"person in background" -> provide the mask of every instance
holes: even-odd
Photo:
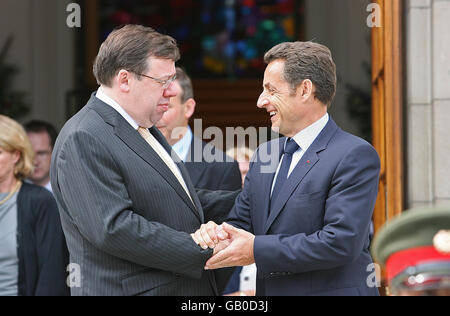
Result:
[[[174,88],[177,93],[177,96],[171,98],[168,111],[164,113],[162,118],[156,125],[173,149],[185,164],[195,188],[211,190],[226,190],[233,191],[241,189],[241,178],[238,163],[226,157],[225,153],[198,138],[194,136],[191,129],[188,124],[190,119],[194,113],[196,104],[191,79],[181,68],[176,67],[176,79],[174,83]],[[215,157],[221,157],[221,161],[214,161],[210,162],[210,159],[205,159],[204,153],[210,153]],[[194,152],[194,150],[201,150],[201,153]],[[197,162],[197,157],[201,158]]]
[[[371,250],[376,262],[382,265],[386,272],[388,287],[388,294],[402,296],[450,296],[450,208],[439,208],[435,209],[414,209],[403,213],[385,225],[375,237]]]
[[[43,121],[33,120],[25,125],[25,129],[30,140],[35,155],[34,162],[34,171],[29,179],[35,184],[44,187],[52,193],[52,190],[50,180],[50,169],[52,152],[58,133],[55,127],[48,123]]]
[[[21,125],[6,116],[0,115],[0,259],[0,296],[64,296],[69,294],[69,290],[66,284],[66,267],[68,263],[68,254],[58,212],[57,206],[52,194],[45,189],[36,185],[22,182],[33,173],[33,150],[26,134]]]
[[[234,272],[229,281],[224,291],[224,295],[229,296],[255,296],[256,288],[256,276],[257,270],[255,264],[251,264],[243,267],[236,267]],[[225,153],[229,156],[234,158],[238,162],[242,180],[242,188],[244,185],[245,177],[249,171],[250,161],[254,152],[249,147],[239,147],[235,148],[231,148]]]

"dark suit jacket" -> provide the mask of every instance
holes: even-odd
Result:
[[[230,158],[222,151],[194,136],[186,159],[185,165],[195,188],[215,191],[217,190],[240,191],[242,186],[242,179],[238,163]],[[227,269],[220,269],[215,271],[216,280],[219,293],[222,294],[235,268],[229,268]],[[204,152],[220,159],[221,160],[208,162],[212,159],[206,159],[203,155]],[[227,216],[221,218],[217,216],[215,222],[219,224],[227,219],[228,214],[223,214]],[[194,150],[201,151],[201,153],[194,153]],[[202,202],[203,208],[205,202]]]
[[[214,190],[224,190],[233,191],[241,189],[242,183],[239,167],[237,162],[226,156],[224,152],[201,140],[195,137],[193,137],[188,155],[185,164],[195,188]],[[217,161],[207,162],[202,154],[201,157],[201,161],[194,162],[195,155],[194,154],[195,147],[198,150],[205,151],[205,147],[207,153],[211,152],[214,157],[220,157],[222,161]]]
[[[273,157],[279,158],[285,141],[284,137],[267,143],[259,147],[246,179],[243,191],[239,196],[230,216],[230,223],[255,234],[254,253],[258,273],[257,288],[257,295],[378,295],[377,288],[369,287],[367,283],[373,270],[369,268],[372,261],[369,251],[369,228],[377,194],[380,164],[378,155],[372,146],[363,140],[341,130],[330,117],[329,122],[306,152],[289,177],[269,214],[270,192],[275,172],[262,173],[263,162],[268,160],[263,155],[271,150],[277,151]]]
[[[24,183],[19,192],[17,200],[17,208],[18,228],[17,237],[18,243],[19,275],[18,286],[19,296],[65,296],[69,295],[69,289],[66,284],[66,280],[67,276],[66,269],[69,262],[69,257],[60,221],[57,205],[55,200],[50,192],[44,188],[32,184]]]
[[[81,265],[82,286],[72,288],[72,295],[218,295],[214,274],[204,270],[205,263],[212,255],[212,249],[202,250],[192,239],[190,234],[196,231],[205,220],[214,220],[217,214],[204,212],[199,198],[182,163],[177,163],[194,202],[188,196],[174,175],[159,156],[119,113],[93,95],[87,105],[66,123],[59,136],[53,152],[51,176],[53,189],[57,200],[72,262]],[[167,151],[171,150],[164,138],[155,127],[150,130]],[[216,212],[230,212],[225,207],[218,207]],[[217,205],[209,197],[210,205]]]

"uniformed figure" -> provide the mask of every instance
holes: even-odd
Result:
[[[445,209],[425,209],[411,210],[404,213],[384,226],[376,236],[372,248],[372,253],[376,261],[385,267],[390,294],[405,296],[450,296],[450,208]]]

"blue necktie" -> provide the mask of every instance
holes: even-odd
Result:
[[[288,177],[288,174],[292,160],[293,153],[297,151],[300,148],[293,138],[288,138],[283,153],[284,154],[282,163],[277,176],[275,185],[273,189],[271,198],[270,209],[272,209],[275,202],[282,188]]]

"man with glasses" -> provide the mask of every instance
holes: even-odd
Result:
[[[149,78],[155,81],[161,85],[163,89],[167,89],[170,85],[170,84],[176,80],[177,76],[176,74],[167,79],[160,79],[156,78],[143,74],[136,73],[137,75],[147,77],[145,78]]]
[[[218,295],[215,273],[204,271],[205,262],[212,256],[213,250],[203,249],[194,242],[191,235],[201,224],[210,219],[222,220],[231,208],[236,193],[224,193],[224,204],[208,191],[197,194],[184,166],[171,151],[170,146],[155,126],[169,107],[170,98],[177,96],[172,82],[176,79],[175,63],[180,57],[175,40],[150,28],[136,25],[127,25],[113,31],[101,46],[93,67],[95,77],[100,86],[82,110],[66,123],[58,138],[53,155],[51,174],[52,184],[58,204],[71,258],[71,263],[77,265],[82,281],[72,288],[72,295]]]
[[[52,189],[50,181],[50,168],[52,152],[58,135],[56,128],[52,125],[43,121],[33,120],[26,124],[25,128],[35,154],[34,161],[34,170],[29,180],[36,185],[43,186],[52,193]]]

